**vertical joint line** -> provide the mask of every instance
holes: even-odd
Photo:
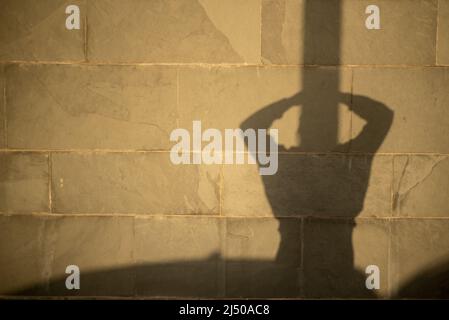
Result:
[[[52,154],[50,151],[48,154],[48,183],[49,207],[49,212],[52,213]]]
[[[220,166],[219,179],[219,216],[223,216],[223,201],[224,177],[223,171],[224,169],[224,164],[221,164]]]
[[[393,221],[391,218],[388,218],[388,228],[389,232],[388,241],[388,251],[387,260],[388,258],[387,265],[387,273],[388,271],[387,280],[387,284],[388,288],[387,295],[388,293],[388,298],[392,298],[391,276],[392,272],[391,265],[391,259],[392,259],[391,255],[392,235],[392,227],[391,225]]]
[[[392,179],[390,187],[390,193],[391,191],[390,200],[390,216],[393,217],[395,216],[394,204],[395,198],[394,192],[395,186],[395,175],[394,171],[395,155],[392,155],[391,166],[391,171]]]
[[[179,86],[180,88],[179,81],[179,67],[177,67],[176,70],[176,111],[177,115],[176,122],[176,126],[179,127],[179,92]]]
[[[132,275],[133,280],[132,293],[134,297],[137,297],[138,296],[137,287],[137,273],[134,269],[134,271]],[[132,238],[132,243],[136,243],[136,218],[135,214],[132,218],[132,233],[133,231]],[[132,259],[134,265],[136,265],[135,252],[135,246],[133,246],[131,252],[131,261]]]
[[[6,103],[7,105],[6,92],[6,84],[7,86],[6,79],[6,75],[4,78],[3,98],[3,114],[4,120],[3,124],[4,128],[4,140],[5,148],[8,149],[8,144],[7,137],[8,139],[7,130],[7,108]],[[5,72],[2,73],[5,74]],[[4,71],[4,68],[3,69]]]
[[[439,32],[439,6],[440,0],[437,0],[436,21],[436,30],[435,47],[435,65],[439,65],[438,62],[438,45],[439,41],[438,36]]]
[[[353,99],[354,91],[353,93],[354,79],[354,70],[355,69],[351,68],[351,78],[350,91],[350,95],[349,110],[350,108],[349,117],[349,131],[350,137],[349,142],[348,151],[351,151],[352,147],[353,131]]]
[[[218,220],[222,221],[220,235],[221,233],[221,243],[220,247],[221,251],[220,253],[220,257],[221,279],[220,277],[221,284],[220,289],[220,293],[223,297],[227,297],[227,279],[226,275],[227,269],[227,263],[226,259],[227,255],[227,230],[228,220],[229,219],[225,218],[224,219],[220,219]]]
[[[299,285],[300,291],[299,293],[300,297],[305,297],[304,288],[304,237],[304,217],[301,217],[300,220],[300,260],[299,281]]]
[[[85,7],[84,26],[84,54],[85,62],[87,62],[89,61],[88,56],[88,19],[88,0],[86,0],[85,3]]]
[[[259,9],[260,24],[260,28],[259,41],[260,41],[259,46],[259,61],[260,65],[263,65],[262,54],[262,25],[263,23],[262,18],[263,20],[262,13],[262,0],[260,0],[259,3],[260,4]]]

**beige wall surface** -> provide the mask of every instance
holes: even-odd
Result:
[[[45,296],[317,298],[449,298],[449,0],[126,0],[1,0],[0,7],[0,296]],[[225,129],[278,129],[276,174],[261,176],[256,163],[175,164],[171,161],[174,129],[183,128],[191,132],[194,121],[201,121],[202,129],[213,128],[224,135]],[[79,291],[66,289],[66,267],[79,266],[81,283]],[[73,12],[65,13],[69,4],[79,7],[79,28],[67,29],[66,21]],[[367,288],[367,266],[378,266],[379,288]],[[371,17],[370,4],[379,8],[379,29],[368,29],[365,23]],[[251,159],[246,147],[243,159]]]

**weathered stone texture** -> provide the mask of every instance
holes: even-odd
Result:
[[[0,294],[5,295],[12,295],[17,294],[21,291],[27,289],[36,293],[45,291],[46,286],[48,282],[51,259],[51,248],[48,248],[42,238],[45,224],[45,219],[37,217],[24,215],[10,216],[2,215],[0,218],[0,272],[1,276],[0,287]]]
[[[332,0],[305,1],[297,0],[263,0],[262,5],[262,60],[268,64],[303,64],[326,65],[351,64],[388,64],[431,65],[435,64],[435,59],[437,8],[437,0],[415,1],[400,0],[396,1],[381,0],[374,2],[366,0],[346,0],[342,1]],[[368,30],[365,26],[365,21],[368,16],[365,12],[366,7],[372,4],[379,5],[381,21],[380,30]]]
[[[394,112],[392,125],[379,150],[383,152],[408,153],[412,152],[421,153],[427,152],[436,153],[447,153],[449,149],[449,111],[447,107],[449,103],[449,92],[447,88],[449,84],[449,68],[418,68],[362,68],[354,70],[353,90],[354,94],[369,97],[382,103]],[[358,152],[369,151],[371,144],[359,141],[351,144],[351,150]],[[366,122],[354,116],[352,124],[353,136],[358,135]],[[354,106],[359,103],[359,98],[355,97],[353,102]],[[377,125],[382,125],[382,122],[377,122]]]
[[[52,149],[144,149],[148,150],[167,149],[169,145],[169,135],[171,130],[176,127],[176,70],[172,68],[125,66],[35,65],[15,65],[7,68],[7,93],[8,145],[13,148]]]
[[[136,219],[135,234],[136,286],[136,294],[147,296],[190,296],[213,297],[224,295],[223,263],[221,255],[224,238],[224,220],[217,218],[187,217],[157,217]]]
[[[161,214],[217,214],[219,210],[219,187],[218,183],[219,173],[217,166],[179,165],[171,164],[169,153],[96,153],[90,154],[58,153],[52,154],[52,176],[53,208],[54,212],[67,213],[85,212],[98,213],[138,213]]]
[[[132,296],[134,292],[135,282],[133,269],[127,269],[133,267],[134,223],[133,218],[119,217],[112,217],[65,217],[49,220],[46,225],[45,241],[52,248],[47,250],[52,254],[50,286],[48,290],[51,295],[79,295],[114,296]],[[75,265],[79,267],[81,275],[80,280],[80,290],[74,290],[70,291],[66,289],[65,281],[67,277],[66,267],[70,265]]]
[[[16,153],[0,152],[0,212],[48,212],[49,208],[49,174],[48,155],[40,153]]]
[[[79,0],[0,0],[0,295],[228,298],[449,298],[449,0],[158,0]],[[201,120],[202,131],[211,128],[221,130],[222,148],[226,148],[224,129],[279,129],[277,174],[260,176],[258,164],[248,164],[248,147],[244,148],[245,164],[172,164],[170,134],[179,127],[192,134],[192,121]],[[65,30],[66,5],[77,4],[81,10],[81,30]],[[379,6],[381,30],[366,30],[366,6],[374,4]],[[67,290],[65,284],[69,264],[81,268],[81,290]],[[367,266],[379,267],[380,289],[367,290]]]
[[[0,65],[0,148],[5,148],[6,146],[6,128],[5,99],[5,85],[6,85],[4,73],[4,65]]]
[[[395,156],[394,161],[394,201],[393,205],[396,215],[402,216],[419,217],[449,217],[449,190],[448,186],[449,164],[449,160],[447,156],[418,155],[405,156]]]
[[[442,65],[449,65],[449,2],[446,0],[439,0],[438,7],[438,24],[437,47],[437,64]]]
[[[447,231],[449,226],[449,221],[445,219],[399,219],[392,222],[392,237],[391,260],[392,286],[394,295],[403,298],[447,298],[448,286],[449,236]]]
[[[88,57],[90,61],[115,62],[127,62],[212,63],[260,63],[260,0],[239,1],[193,0],[146,1],[142,0],[127,2],[116,0],[88,1],[89,22],[88,43]]]
[[[85,45],[84,39],[85,29],[85,18],[86,0],[76,0],[72,1],[60,0],[42,0],[38,1],[30,0],[3,0],[0,4],[0,60],[7,61],[21,60],[32,61],[85,61],[84,51]],[[65,12],[67,5],[77,5],[80,9],[80,30],[66,30],[66,19],[68,16]]]

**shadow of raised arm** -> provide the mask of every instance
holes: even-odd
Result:
[[[348,93],[340,93],[339,102],[352,101],[351,111],[366,121],[362,131],[357,136],[347,143],[338,146],[338,149],[345,150],[348,144],[355,150],[373,153],[377,151],[384,140],[392,124],[394,113],[392,110],[382,103],[362,95],[352,95]],[[279,100],[271,104],[266,106],[253,114],[241,123],[240,128],[244,131],[247,129],[268,129],[274,121],[281,118],[284,113],[293,106],[303,104],[301,91],[290,97]]]
[[[393,121],[394,113],[392,110],[382,103],[365,96],[357,95],[352,95],[352,102],[351,111],[366,121],[366,123],[358,136],[354,138],[349,142],[353,150],[375,153],[379,148],[391,127]],[[343,101],[350,94],[342,93],[340,101]]]
[[[253,114],[245,120],[244,120],[240,126],[241,129],[245,131],[247,129],[268,129],[272,124],[275,120],[280,119],[285,112],[290,108],[295,105],[301,104],[301,92],[290,97],[282,99],[271,104],[266,106]]]

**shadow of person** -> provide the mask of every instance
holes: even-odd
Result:
[[[267,129],[288,110],[293,106],[315,107],[317,102],[326,108],[337,108],[340,103],[348,103],[351,111],[366,121],[366,125],[355,138],[343,144],[337,144],[335,134],[328,134],[326,125],[319,129],[325,134],[317,133],[317,124],[309,112],[301,121],[297,134],[301,137],[301,145],[290,149],[278,144],[278,171],[273,175],[262,176],[265,192],[275,217],[279,223],[280,243],[275,259],[231,258],[217,254],[204,259],[196,259],[138,263],[132,265],[99,270],[83,271],[81,289],[75,292],[66,289],[66,275],[52,277],[46,281],[7,293],[12,295],[91,296],[202,297],[296,298],[300,297],[317,298],[374,298],[373,292],[365,288],[366,275],[354,267],[352,235],[356,218],[362,211],[374,156],[390,128],[394,113],[383,104],[367,97],[332,91],[311,101],[312,97],[301,93],[266,106],[241,123],[241,129]],[[69,256],[83,255],[84,246],[74,244]],[[348,154],[352,146],[356,146],[357,150],[363,150],[364,154]],[[300,227],[302,243],[298,246],[298,232],[291,231]],[[298,270],[298,249],[302,252]],[[336,112],[332,114],[329,123],[333,123]],[[299,225],[297,217],[304,218]],[[322,150],[317,153],[310,150]]]
[[[319,122],[315,122],[310,116],[301,120],[297,134],[301,142],[299,146],[287,149],[282,145],[277,145],[278,155],[278,171],[273,175],[263,175],[262,179],[266,196],[279,223],[280,243],[276,258],[276,263],[285,264],[292,258],[292,250],[295,246],[289,234],[293,217],[304,217],[302,231],[302,255],[300,283],[302,294],[308,297],[372,297],[372,292],[365,287],[366,275],[355,269],[352,241],[352,235],[357,215],[362,211],[374,156],[384,139],[392,123],[393,112],[383,104],[368,97],[335,92],[317,99],[326,100],[327,107],[347,103],[352,113],[367,121],[364,127],[356,137],[343,144],[336,143],[338,137],[326,134],[326,127],[318,128]],[[264,129],[268,130],[276,119],[280,119],[287,110],[294,106],[309,107],[314,104],[310,95],[300,92],[296,95],[278,101],[266,106],[242,122],[241,129]],[[352,146],[357,146],[357,150],[364,150],[363,155],[347,154]],[[332,116],[338,114],[333,110],[329,110]],[[332,119],[329,123],[337,123],[336,119]],[[267,141],[274,138],[268,135]],[[325,132],[324,136],[319,131]]]

